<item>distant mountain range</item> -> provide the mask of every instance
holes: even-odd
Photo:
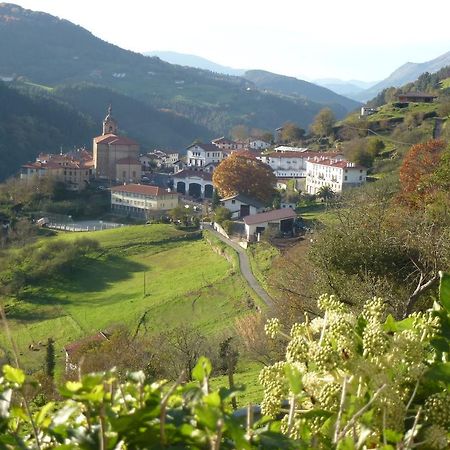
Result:
[[[376,84],[378,81],[369,82],[358,80],[347,80],[349,81],[333,78],[325,78],[323,79],[319,79],[313,80],[313,84],[314,83],[327,88],[339,94],[355,100],[357,100],[355,97],[360,93]]]
[[[385,88],[392,87],[399,87],[415,80],[422,74],[426,72],[433,73],[437,72],[440,69],[450,65],[450,51],[432,60],[421,63],[417,63],[407,62],[397,69],[385,79],[379,82],[371,87],[356,95],[355,98],[361,101],[366,101],[374,97]]]
[[[292,77],[276,74],[261,70],[250,70],[245,72],[244,78],[255,84],[259,89],[287,96],[301,97],[317,103],[329,106],[335,109],[339,107],[344,107],[347,111],[351,111],[359,107],[360,103],[338,94],[328,89],[309,82]]]
[[[166,62],[179,65],[202,69],[233,76],[241,76],[245,73],[245,69],[237,69],[230,67],[221,65],[200,56],[169,51],[151,51],[142,53],[147,56],[157,57]]]
[[[206,130],[204,137],[228,134],[233,126],[240,125],[271,131],[288,121],[293,121],[306,129],[323,106],[331,107],[339,119],[343,117],[355,106],[348,99],[340,98],[323,88],[324,96],[319,104],[304,94],[282,95],[276,92],[258,88],[254,83],[242,77],[231,76],[206,70],[170,64],[156,57],[150,57],[126,50],[101,40],[85,29],[70,22],[45,13],[28,10],[12,4],[0,3],[0,78],[12,77],[48,87],[86,83],[111,89],[116,92],[132,97],[154,109],[184,118],[192,127],[184,127],[186,146],[191,142],[193,130]],[[174,139],[167,144],[172,147],[179,145],[180,135],[177,129],[178,123],[173,121]],[[131,111],[131,120],[139,121],[141,117]],[[116,114],[121,115],[116,107]],[[326,95],[330,96],[327,103]]]

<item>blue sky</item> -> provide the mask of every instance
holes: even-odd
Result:
[[[450,0],[434,0],[430,3],[416,0],[317,0],[313,1],[297,0],[129,0],[125,1],[111,0],[17,0],[16,3],[26,8],[43,11],[69,20],[86,28],[97,36],[125,48],[139,52],[161,50],[168,50],[198,55],[231,67],[249,69],[261,69],[306,79],[329,78],[356,79],[371,81],[383,79],[404,62],[423,62],[434,58],[450,50]]]

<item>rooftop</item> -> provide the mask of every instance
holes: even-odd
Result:
[[[321,159],[308,161],[308,163],[312,164],[323,165],[327,166],[340,168],[344,169],[356,169],[360,170],[363,169],[365,170],[366,168],[360,165],[350,162],[346,160],[340,160],[325,158],[327,159]]]
[[[221,199],[221,203],[222,202],[229,200],[237,200],[243,203],[244,204],[255,206],[257,208],[261,208],[265,206],[263,203],[258,200],[248,197],[242,194],[235,194],[235,195],[224,198]]]
[[[131,184],[116,186],[111,188],[111,192],[120,192],[140,194],[150,196],[157,196],[155,197],[166,195],[179,195],[175,192],[170,192],[163,188],[156,186],[149,185]]]
[[[206,181],[212,181],[212,175],[210,172],[202,171],[191,170],[187,169],[184,169],[172,175],[172,178],[180,179],[195,178],[195,177],[200,178]]]
[[[247,216],[243,218],[245,225],[253,225],[257,224],[264,223],[286,219],[296,218],[296,213],[290,208],[282,208],[284,209],[279,209]]]
[[[98,143],[115,145],[139,145],[137,142],[127,137],[113,134],[106,134],[104,135],[95,137],[94,142],[98,144]]]

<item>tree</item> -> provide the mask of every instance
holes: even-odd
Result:
[[[54,340],[50,337],[47,342],[46,354],[45,367],[45,374],[51,379],[55,378],[54,377],[54,372],[56,364],[55,355]]]
[[[214,221],[223,226],[224,222],[229,221],[231,218],[231,212],[227,208],[220,206],[215,209],[214,214]]]
[[[233,344],[233,337],[229,337],[220,343],[219,348],[219,354],[220,368],[223,373],[227,374],[229,383],[230,390],[233,390],[235,386],[234,383],[234,373],[235,373],[238,361],[239,353]],[[236,398],[232,397],[232,403],[233,409],[237,409],[237,405]]]
[[[373,137],[368,139],[367,145],[367,149],[368,153],[374,157],[378,157],[381,152],[381,151],[385,149],[385,145],[382,139],[375,137]]]
[[[316,135],[322,137],[330,136],[333,130],[333,126],[336,121],[334,114],[330,108],[324,108],[315,116],[313,124],[311,126],[311,131]]]
[[[420,208],[427,204],[427,199],[435,187],[426,182],[428,177],[432,175],[439,165],[442,153],[446,146],[446,142],[439,140],[431,140],[427,142],[413,145],[409,150],[404,159],[400,171],[400,176],[401,190],[399,198],[401,202],[411,207]]]
[[[248,152],[235,152],[220,163],[213,173],[213,182],[220,195],[226,197],[237,194],[241,194],[261,201],[269,205],[274,195],[276,179],[271,168],[267,165],[258,160]]]
[[[316,195],[320,198],[327,203],[328,203],[329,200],[334,197],[335,193],[334,192],[330,186],[324,185],[325,186],[321,186]]]
[[[231,129],[230,134],[232,138],[233,139],[237,141],[243,141],[247,139],[250,135],[249,129],[247,126],[243,125],[236,125]]]
[[[305,135],[305,130],[301,128],[292,122],[286,122],[282,127],[280,135],[280,140],[284,143],[291,143],[300,141]]]
[[[361,139],[354,139],[350,141],[345,143],[344,147],[345,155],[350,161],[368,168],[372,167],[374,159],[374,155],[367,150],[367,140],[359,138]]]

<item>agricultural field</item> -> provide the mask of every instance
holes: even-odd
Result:
[[[234,325],[234,319],[251,311],[257,301],[238,271],[222,256],[214,252],[211,247],[199,234],[180,231],[168,225],[145,225],[82,234],[100,242],[100,248],[95,257],[87,259],[86,264],[76,269],[68,276],[61,276],[49,282],[29,286],[19,299],[8,310],[8,323],[13,338],[18,348],[21,362],[29,370],[37,369],[42,365],[45,355],[45,348],[40,351],[31,351],[28,346],[44,342],[50,337],[55,339],[58,359],[62,363],[64,345],[78,339],[119,324],[134,328],[145,312],[147,320],[146,326],[149,333],[161,331],[185,323],[195,326],[205,334],[212,335]],[[74,233],[45,238],[66,241],[74,240],[81,235]],[[9,346],[4,334],[1,339],[2,348]]]

